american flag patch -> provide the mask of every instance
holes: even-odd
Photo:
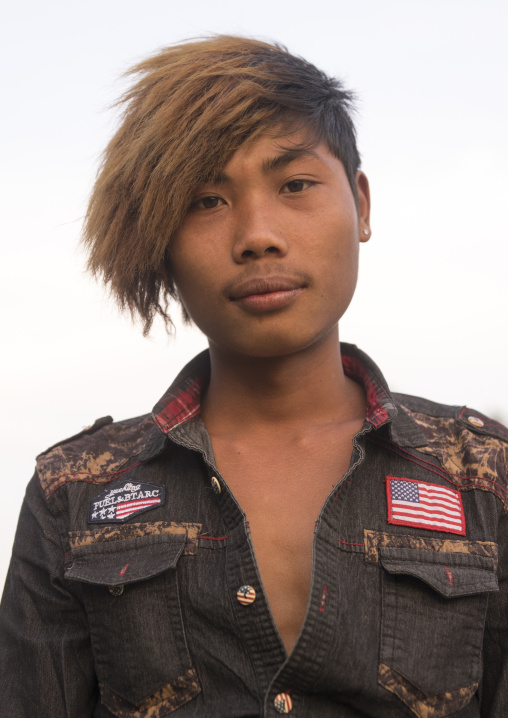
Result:
[[[438,485],[401,477],[387,476],[386,481],[388,508],[388,524],[411,526],[430,530],[447,532],[466,536],[464,512],[460,492]]]

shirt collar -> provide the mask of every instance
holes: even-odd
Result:
[[[176,428],[200,415],[200,397],[209,380],[210,368],[209,354],[207,350],[197,356],[185,366],[168,390],[154,407],[152,415],[156,425],[166,435]],[[382,373],[370,357],[354,345],[341,343],[342,360],[345,373],[364,387],[367,399],[367,421],[377,428],[393,420],[399,413]]]
[[[367,398],[366,420],[377,428],[393,419],[398,413],[385,380],[380,370],[370,357],[354,345],[341,343],[341,353],[343,366],[345,374],[363,386]]]
[[[400,402],[397,395],[391,393],[384,377],[380,370],[368,355],[354,345],[341,343],[342,359],[345,373],[363,385],[367,396],[367,412],[366,419],[377,429],[386,425],[389,439],[400,447],[420,447],[427,444],[427,440],[416,422],[404,411],[400,407]]]
[[[210,370],[210,364],[209,351],[205,350],[192,359],[180,372],[170,387],[153,408],[152,415],[154,422],[163,433],[167,434],[179,426],[198,416],[200,412],[200,401],[201,395],[209,380]]]

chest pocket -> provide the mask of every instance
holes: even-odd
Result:
[[[383,570],[382,636],[378,682],[400,698],[416,716],[423,718],[437,718],[451,714],[468,704],[476,691],[481,673],[481,652],[486,611],[489,592],[499,590],[493,558],[463,553],[440,553],[430,550],[383,547],[379,551]]]
[[[84,602],[90,626],[92,645],[103,704],[116,716],[123,718],[167,715],[195,697],[201,690],[189,656],[182,619],[178,589],[177,566],[179,561],[193,559],[182,555],[186,542],[186,534],[151,535],[121,540],[109,540],[72,548],[72,564],[66,569],[66,578],[81,582]]]

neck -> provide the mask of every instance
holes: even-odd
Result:
[[[202,417],[210,432],[238,432],[240,418],[242,430],[254,430],[259,427],[272,428],[283,425],[286,430],[301,425],[317,425],[348,420],[353,416],[361,419],[365,411],[363,391],[357,384],[344,375],[337,328],[320,343],[302,351],[288,356],[264,358],[233,355],[215,345],[210,344],[211,370],[210,382],[202,403]]]

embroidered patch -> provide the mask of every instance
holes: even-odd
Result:
[[[124,481],[103,492],[89,502],[89,508],[88,523],[116,523],[125,521],[131,517],[164,504],[165,498],[165,490],[163,486],[139,482],[134,483]]]
[[[402,477],[386,476],[386,483],[388,510],[388,524],[411,526],[430,530],[447,532],[466,536],[464,512],[460,492],[436,484],[419,481]]]

